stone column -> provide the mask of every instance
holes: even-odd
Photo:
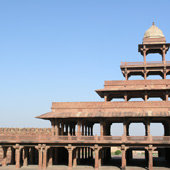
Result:
[[[43,145],[43,149],[42,147],[43,151],[43,169],[46,169],[47,167],[47,151],[50,147],[45,145],[44,143]]]
[[[8,147],[2,147],[3,155],[2,165],[4,168],[7,164],[7,153]]]
[[[166,101],[168,101],[169,96],[169,92],[167,91],[165,95]]]
[[[61,134],[63,137],[64,133],[64,123],[61,123]]]
[[[146,49],[145,44],[143,50],[144,63],[145,65],[146,63]]]
[[[72,151],[73,149],[72,148],[68,148],[68,169],[72,169]]]
[[[148,166],[149,170],[153,170],[153,159],[152,150],[152,146],[150,146],[148,150],[149,156],[149,165]]]
[[[85,125],[85,136],[87,136],[87,125]]]
[[[166,50],[165,45],[163,45],[162,52],[162,60],[164,64],[166,62],[165,59]]]
[[[123,129],[124,131],[123,136],[126,137],[127,135],[127,121],[125,119],[123,122]]]
[[[91,136],[93,136],[93,125],[91,125]]]
[[[144,101],[147,101],[148,100],[148,96],[147,91],[145,91],[144,96]]]
[[[106,94],[104,97],[104,101],[107,102],[108,100],[108,96]]]
[[[122,163],[121,168],[122,170],[126,170],[126,149],[125,145],[123,145],[121,146],[122,158]]]
[[[73,151],[73,167],[76,167],[77,165],[77,153],[78,149],[76,147]]]
[[[104,122],[102,120],[100,123],[100,133],[101,139],[103,137],[104,133]]]
[[[166,79],[166,68],[164,68],[163,73],[163,79]]]
[[[124,99],[126,103],[128,101],[127,97],[127,93],[125,91],[124,95]]]
[[[53,147],[49,148],[49,157],[48,166],[52,166],[53,164],[53,148],[51,148]]]
[[[24,147],[23,152],[23,166],[27,166],[28,164],[28,147]]]
[[[146,136],[150,137],[151,136],[150,131],[150,121],[148,119],[145,123],[146,135]]]
[[[100,147],[97,145],[94,146],[95,156],[95,170],[98,170],[99,168],[99,152],[101,148],[102,147]]]
[[[39,157],[38,162],[39,169],[42,169],[42,165],[43,161],[42,160],[43,156],[42,145],[41,144],[37,144],[39,145],[35,147],[38,151],[38,159]]]
[[[59,134],[59,123],[57,122],[55,122],[55,136],[58,136]]]
[[[52,135],[55,135],[55,123],[53,119],[51,121],[52,133]]]
[[[84,124],[82,124],[82,136],[84,136]]]
[[[23,147],[18,144],[17,144],[14,146],[15,150],[16,164],[16,169],[19,169],[20,167],[20,152]]]
[[[81,123],[82,122],[78,121],[77,126],[77,136],[81,136]]]

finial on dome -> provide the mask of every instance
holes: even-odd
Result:
[[[152,24],[153,25],[155,25],[154,21]]]

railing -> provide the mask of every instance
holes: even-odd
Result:
[[[140,65],[149,65],[162,64],[167,64],[165,65],[170,64],[170,61],[164,61],[166,62],[160,61],[149,61],[145,63],[143,62],[121,62],[121,66],[131,66],[135,65],[133,66]]]
[[[149,137],[147,136],[127,136],[126,139],[127,137],[127,141],[149,141]]]
[[[88,143],[122,143],[120,142],[129,143],[153,143],[166,144],[164,143],[170,144],[170,136],[150,136],[152,137],[146,136],[104,136],[62,136],[43,135],[27,135],[23,136],[19,135],[0,135],[0,143],[26,143],[30,142],[31,143],[51,143],[49,142],[56,143],[54,142],[61,143],[83,143],[87,142]]]

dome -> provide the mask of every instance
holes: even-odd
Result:
[[[162,31],[156,26],[155,25],[153,21],[153,25],[145,32],[144,37],[145,38],[165,38],[165,37]]]

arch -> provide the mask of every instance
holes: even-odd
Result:
[[[133,122],[129,124],[129,135],[132,136],[145,136],[146,132],[145,134],[145,127],[143,123],[141,122]]]
[[[111,131],[110,135],[113,136],[122,136],[123,134],[123,123],[119,123],[115,122],[111,124],[111,126],[110,131]],[[118,129],[120,130],[117,130]]]
[[[151,122],[150,125],[150,131],[152,136],[164,136],[165,132],[164,128],[165,128],[163,124],[158,122]]]

